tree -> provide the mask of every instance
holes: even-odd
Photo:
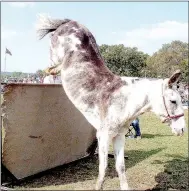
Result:
[[[46,74],[45,73],[43,70],[39,69],[36,71],[36,75],[40,77],[42,77]]]
[[[188,82],[189,78],[189,73],[188,62],[188,58],[183,60],[182,59],[180,66],[180,67],[182,71],[182,73],[181,80],[185,82]]]
[[[172,41],[171,43],[162,45],[162,48],[147,59],[147,70],[149,70],[149,77],[159,77],[164,78],[168,77],[177,69],[181,69],[185,77],[181,79],[187,82],[186,74],[187,76],[188,66],[188,44],[181,41]]]
[[[22,76],[22,72],[15,72],[17,71],[13,72],[11,76],[16,78],[20,78]]]
[[[123,45],[122,44],[118,45],[111,45],[111,46],[103,44],[99,47],[100,51],[101,54],[104,59],[105,62],[110,70],[114,73],[118,75],[125,76],[136,76],[141,77],[139,76],[144,76],[144,70],[143,70],[146,65],[146,62],[148,55],[140,51],[135,47],[135,48],[126,47]]]

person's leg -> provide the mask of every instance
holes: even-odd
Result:
[[[132,123],[133,128],[135,129],[135,134],[136,132],[135,136],[138,137],[136,136],[141,136],[140,128],[139,124],[139,120],[137,119],[135,119]]]

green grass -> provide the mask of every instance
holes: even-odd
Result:
[[[184,190],[188,190],[188,135],[187,131],[183,137],[178,137],[173,135],[169,127],[161,123],[159,119],[154,115],[150,113],[147,113],[140,117],[140,123],[142,135],[142,139],[140,140],[130,139],[126,138],[126,143],[125,154],[130,158],[124,162],[126,162],[127,175],[129,186],[134,189],[141,189],[139,190],[150,189],[167,190],[171,189]],[[67,166],[62,166],[51,170],[42,175],[31,178],[22,182],[18,185],[12,187],[18,189],[24,189],[57,190],[77,190],[81,189],[84,190],[93,189],[95,184],[98,173],[98,159],[95,155],[94,157],[82,160],[76,163],[70,164]],[[114,159],[109,158],[109,163],[104,185],[104,189],[113,190],[119,190],[119,181],[114,166],[115,164]],[[188,126],[188,112],[186,112],[186,116],[187,128]],[[110,153],[112,153],[112,145],[110,148]]]

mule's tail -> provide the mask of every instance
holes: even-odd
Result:
[[[72,20],[67,19],[61,20],[57,19],[53,19],[48,16],[47,16],[40,14],[38,16],[38,21],[36,26],[36,30],[38,38],[41,39],[49,33],[54,31],[60,26],[63,24],[67,23]]]

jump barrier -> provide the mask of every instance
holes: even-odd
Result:
[[[96,131],[87,121],[84,117],[75,107],[67,97],[61,85],[57,84],[25,84],[22,83],[18,84],[4,84],[4,89],[3,100],[1,105],[2,111],[2,163],[18,180],[38,173],[79,159],[94,153],[97,145],[94,145],[96,138]]]

